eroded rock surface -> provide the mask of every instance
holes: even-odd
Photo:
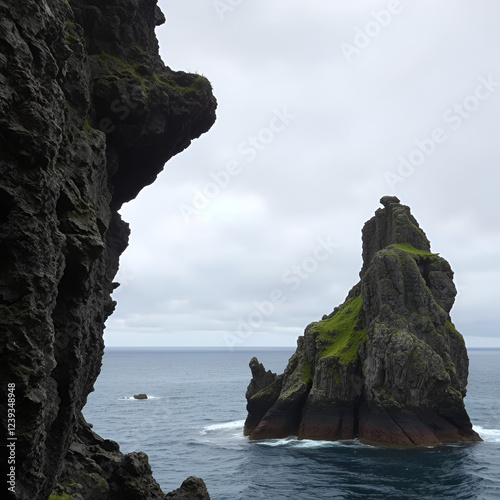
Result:
[[[8,383],[15,383],[16,407],[16,494],[19,499],[46,500],[53,489],[77,499],[153,499],[165,497],[151,475],[145,454],[122,455],[115,444],[102,440],[89,431],[81,412],[101,368],[104,322],[116,306],[111,298],[120,255],[127,246],[129,229],[116,210],[157,177],[166,161],[211,127],[215,119],[216,104],[209,82],[202,76],[172,71],[159,58],[155,27],[165,21],[154,0],[0,0],[0,369],[4,402]],[[7,411],[0,416],[5,426]]]
[[[407,206],[402,205],[396,197],[387,196],[380,199],[385,208],[378,210],[363,228],[363,264],[359,283],[352,288],[344,303],[320,321],[310,324],[298,341],[298,346],[283,375],[266,378],[267,384],[262,384],[265,368],[254,358],[251,362],[253,378],[247,391],[248,413],[244,432],[252,439],[278,438],[296,434],[300,438],[334,440],[358,438],[365,443],[394,446],[427,446],[441,443],[480,440],[472,426],[464,406],[468,373],[468,358],[464,340],[451,321],[450,312],[456,294],[451,267],[445,259],[430,251],[429,241]]]

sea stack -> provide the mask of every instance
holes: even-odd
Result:
[[[243,432],[251,439],[280,438],[295,434],[301,439],[342,440],[357,438],[367,444],[402,447],[431,446],[443,443],[482,440],[473,429],[464,405],[468,373],[468,356],[463,338],[451,321],[450,312],[457,292],[453,282],[453,271],[446,260],[431,251],[429,241],[408,207],[404,205],[394,196],[385,196],[380,200],[384,208],[378,209],[362,229],[363,261],[359,282],[350,290],[344,303],[320,321],[308,325],[303,336],[299,337],[296,350],[282,375],[268,373],[255,357],[250,363],[253,377],[246,394],[248,415]]]

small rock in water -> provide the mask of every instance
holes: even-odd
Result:
[[[135,400],[136,399],[148,399],[148,396],[145,394],[138,394],[133,396]]]

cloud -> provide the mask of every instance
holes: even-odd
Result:
[[[123,257],[118,280],[125,284],[114,293],[119,306],[108,322],[107,345],[120,345],[124,342],[164,345],[224,345],[224,335],[235,333],[240,318],[246,319],[277,288],[286,297],[244,345],[293,345],[304,327],[338,305],[356,282],[361,264],[361,227],[377,208],[380,196],[395,193],[412,211],[431,241],[433,250],[450,260],[459,292],[451,317],[470,343],[498,342],[498,318],[495,289],[500,278],[498,264],[498,151],[496,136],[500,123],[500,88],[493,85],[491,94],[457,124],[455,106],[476,104],[470,99],[483,78],[500,83],[496,52],[500,37],[494,21],[500,13],[500,6],[493,1],[400,2],[401,11],[348,62],[340,44],[353,44],[357,32],[365,30],[391,2],[336,2],[317,0],[308,3],[286,0],[241,2],[220,18],[212,2],[159,1],[169,22],[157,30],[164,60],[171,68],[199,72],[209,77],[219,102],[218,119],[213,129],[169,162],[157,181],[121,210],[132,229],[131,245]],[[308,259],[320,237],[329,237],[339,245],[295,291],[283,279],[284,272]],[[398,173],[402,158],[419,158],[414,152],[439,127],[447,137],[396,183],[388,183],[387,172]],[[274,131],[276,109],[295,117]],[[184,206],[197,207],[202,207],[186,220]],[[221,182],[220,172],[229,172],[229,182]]]

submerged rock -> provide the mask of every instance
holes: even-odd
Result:
[[[118,211],[122,204],[133,199],[143,187],[153,182],[167,160],[184,149],[214,124],[216,104],[209,81],[199,75],[172,71],[161,60],[154,28],[165,20],[154,0],[0,0],[0,375],[3,397],[7,399],[7,383],[14,384],[16,403],[16,499],[46,500],[54,490],[79,499],[162,499],[165,495],[150,474],[145,454],[124,455],[88,431],[81,413],[102,366],[104,323],[116,306],[110,295],[119,284],[113,282],[121,255],[128,243],[129,229]]]
[[[148,396],[146,394],[140,393],[142,394],[138,394],[133,396],[135,400],[136,399],[143,400],[148,399]]]
[[[295,354],[291,357],[283,375],[264,378],[265,368],[254,359],[250,362],[253,378],[246,393],[248,415],[243,432],[252,439],[280,438],[292,435],[309,439],[336,440],[357,438],[366,443],[390,446],[426,446],[449,442],[482,440],[473,429],[464,405],[468,373],[468,358],[464,340],[453,324],[449,315],[456,294],[451,267],[445,259],[430,251],[430,243],[407,206],[402,205],[396,197],[385,196],[381,200],[383,207],[363,227],[363,263],[359,283],[352,288],[344,303],[320,321],[308,325],[303,336],[299,337]]]

